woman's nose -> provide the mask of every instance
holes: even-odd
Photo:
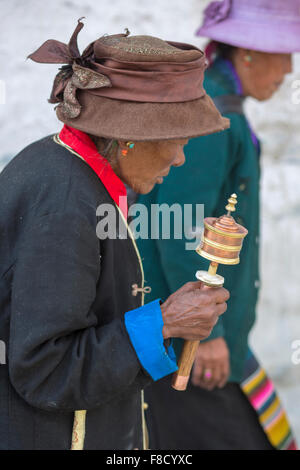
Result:
[[[177,167],[182,166],[185,162],[185,155],[183,149],[181,149],[178,153],[178,154],[174,162],[173,161],[173,166]]]
[[[292,73],[293,69],[292,55],[290,53],[287,57],[285,62],[284,63],[284,73],[287,74]]]

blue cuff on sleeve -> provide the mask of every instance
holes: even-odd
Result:
[[[166,350],[162,333],[163,323],[162,315],[160,305],[158,299],[143,306],[125,313],[125,325],[129,335],[130,339],[142,366],[154,380],[158,380],[163,377],[177,370],[176,356],[171,344]]]

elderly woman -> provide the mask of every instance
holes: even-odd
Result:
[[[199,282],[186,284],[161,303],[158,299],[144,305],[144,278],[141,258],[126,221],[127,213],[125,183],[140,193],[148,193],[172,167],[184,164],[183,147],[190,137],[218,131],[228,127],[228,120],[221,116],[202,87],[205,58],[203,53],[193,46],[168,42],[148,36],[129,36],[125,34],[102,37],[89,45],[81,56],[77,46],[77,35],[84,24],[79,21],[68,45],[52,40],[46,41],[30,58],[37,62],[64,64],[55,79],[50,102],[59,103],[56,109],[58,118],[65,123],[61,132],[31,144],[11,161],[0,176],[0,228],[1,232],[0,337],[6,344],[6,364],[0,366],[0,448],[8,449],[141,449],[143,445],[143,419],[141,391],[145,385],[177,370],[177,365],[169,338],[203,339],[209,335],[219,316],[225,311],[228,292],[224,289],[203,291]],[[117,207],[120,214],[115,236],[107,236],[104,212]]]
[[[219,272],[225,276],[225,284],[231,293],[227,314],[219,320],[208,340],[199,345],[190,387],[184,395],[171,390],[169,377],[152,386],[146,398],[149,403],[149,421],[152,440],[151,448],[162,449],[293,449],[295,445],[288,423],[272,384],[248,348],[248,337],[255,320],[255,311],[259,288],[258,256],[259,244],[259,184],[260,170],[259,157],[260,149],[259,142],[245,116],[243,109],[244,99],[249,96],[259,101],[266,101],[278,90],[286,75],[292,71],[291,52],[300,51],[300,0],[251,0],[227,0],[222,2],[212,2],[205,11],[204,22],[197,34],[211,39],[206,50],[210,65],[206,73],[204,85],[218,107],[231,121],[230,130],[212,136],[191,139],[185,150],[187,164],[177,171],[171,172],[164,185],[156,188],[147,196],[141,197],[140,201],[149,205],[153,203],[204,203],[206,216],[220,216],[224,211],[224,202],[233,191],[238,195],[237,222],[246,226],[249,231],[244,243],[240,265],[233,267],[221,267]],[[164,298],[193,276],[198,269],[207,269],[207,262],[192,251],[184,251],[185,240],[141,240],[140,245],[147,280],[152,288],[152,296]]]

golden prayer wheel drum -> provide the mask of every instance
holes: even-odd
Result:
[[[201,243],[196,250],[199,255],[213,262],[228,265],[234,265],[240,263],[239,255],[242,247],[243,241],[248,232],[246,228],[236,223],[234,219],[230,214],[231,211],[235,210],[235,205],[237,202],[236,195],[232,195],[226,208],[228,213],[218,218],[209,217],[204,219],[204,234],[203,232]]]

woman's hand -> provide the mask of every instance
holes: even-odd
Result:
[[[197,282],[189,282],[183,286],[169,297],[161,306],[163,320],[164,324],[163,331],[164,340],[171,337],[179,337],[188,340],[202,340],[207,338],[210,334],[220,315],[226,311],[227,307],[226,301],[229,299],[229,292],[223,288],[207,288],[199,281]]]
[[[225,340],[221,337],[213,339],[199,345],[192,373],[192,381],[193,385],[198,386],[207,390],[212,390],[216,387],[223,388],[227,382],[230,372],[229,351]]]

